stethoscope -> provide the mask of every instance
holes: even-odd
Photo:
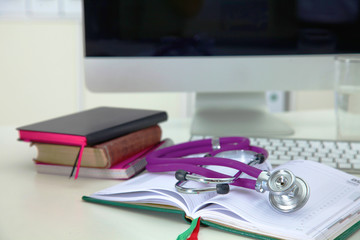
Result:
[[[272,207],[281,212],[293,212],[303,207],[309,198],[310,190],[306,182],[300,178],[295,176],[292,172],[286,169],[281,169],[271,173],[267,170],[262,170],[253,166],[259,166],[264,163],[269,154],[265,149],[255,146],[251,146],[249,138],[239,137],[220,137],[222,138],[207,139],[187,142],[160,149],[149,154],[146,159],[148,163],[146,168],[150,172],[161,172],[176,171],[175,176],[178,181],[175,185],[176,190],[181,193],[196,194],[211,191],[215,191],[219,194],[227,194],[230,189],[229,185],[237,186],[255,190],[260,193],[269,192],[269,201]],[[197,188],[188,188],[183,185],[188,181],[193,181],[210,184],[215,184],[215,187]],[[237,170],[234,175],[217,171],[219,168],[224,167]],[[195,157],[200,154],[204,157]]]

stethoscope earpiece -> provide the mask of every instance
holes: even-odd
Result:
[[[229,184],[223,183],[221,184],[217,184],[216,186],[216,190],[217,194],[225,194],[229,193],[230,189]]]
[[[175,178],[179,181],[184,181],[188,180],[186,179],[186,175],[189,173],[183,170],[177,170],[175,174]]]

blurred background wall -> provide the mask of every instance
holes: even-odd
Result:
[[[97,106],[116,106],[167,110],[171,118],[181,118],[190,116],[192,111],[193,94],[185,93],[93,93],[87,90],[84,83],[82,29],[80,0],[0,0],[0,106],[1,112],[0,125],[7,125],[18,126]],[[329,91],[292,92],[289,102],[290,110],[306,110],[328,108],[333,108],[333,93]]]

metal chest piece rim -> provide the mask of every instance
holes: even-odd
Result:
[[[310,193],[310,189],[307,183],[302,179],[293,175],[290,171],[282,169],[272,173],[268,180],[269,200],[272,207],[278,211],[287,213],[296,211],[303,207],[309,199]]]

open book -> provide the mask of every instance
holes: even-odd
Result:
[[[223,195],[217,195],[213,192],[201,194],[182,194],[177,192],[174,186],[176,180],[173,173],[145,173],[135,178],[82,198],[86,201],[114,205],[182,213],[189,219],[201,218],[203,223],[207,225],[236,233],[263,239],[269,238],[290,239],[321,239],[346,238],[360,227],[360,179],[348,174],[324,165],[309,161],[295,160],[279,167],[283,169],[288,169],[308,183],[311,191],[309,200],[303,208],[293,213],[280,213],[273,209],[268,202],[268,193],[263,194],[252,190],[231,186],[230,193]]]

